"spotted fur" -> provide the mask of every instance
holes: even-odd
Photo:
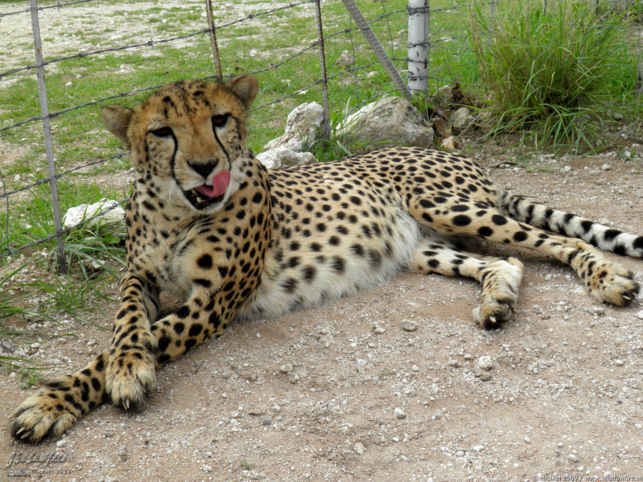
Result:
[[[176,358],[211,337],[218,337],[234,317],[261,315],[274,316],[380,283],[400,270],[475,278],[482,284],[482,297],[472,316],[482,328],[496,327],[510,318],[518,296],[523,267],[519,260],[488,257],[461,250],[454,238],[477,237],[492,242],[534,249],[573,267],[593,298],[619,306],[629,304],[640,290],[631,272],[605,258],[592,246],[639,258],[643,257],[643,238],[601,225],[496,189],[474,161],[457,154],[415,148],[391,147],[342,161],[268,171],[247,150],[247,111],[258,89],[255,78],[241,75],[224,85],[185,81],[163,87],[134,110],[113,106],[102,109],[106,125],[129,148],[135,172],[134,190],[127,209],[127,273],[121,283],[121,304],[115,316],[110,350],[79,371],[45,385],[20,405],[9,427],[16,438],[36,442],[50,434],[59,435],[84,414],[106,400],[127,409],[143,402],[146,393],[155,386],[155,368]],[[176,293],[185,300],[175,312],[158,319],[160,290]]]

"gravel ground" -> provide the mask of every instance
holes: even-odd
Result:
[[[570,270],[524,250],[518,252],[527,269],[515,318],[499,331],[481,331],[470,319],[480,287],[466,280],[403,274],[379,288],[309,310],[292,313],[279,318],[235,323],[221,339],[205,344],[159,372],[159,387],[143,411],[128,414],[107,404],[84,418],[62,438],[34,446],[13,442],[5,429],[0,440],[0,478],[19,475],[52,480],[431,480],[500,479],[559,480],[562,476],[631,477],[643,480],[642,306],[639,299],[632,308],[618,309],[592,302]],[[490,176],[498,184],[598,220],[609,221],[631,232],[642,233],[643,166],[640,159],[625,161],[611,156],[573,159],[567,163],[543,158],[529,168],[490,168]],[[18,347],[36,360],[56,366],[49,375],[69,372],[108,347],[108,335],[90,326],[73,327],[79,338],[49,338],[27,347]],[[34,389],[22,390],[18,375],[0,374],[0,423],[5,423],[18,403]],[[609,255],[636,272],[643,273],[643,262]],[[45,325],[49,332],[69,332],[71,324]],[[498,248],[492,251],[505,256],[516,252]],[[106,309],[112,314],[117,306],[111,303]]]

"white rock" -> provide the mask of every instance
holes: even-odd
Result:
[[[354,62],[353,58],[349,52],[348,50],[343,50],[340,55],[334,63],[336,65],[345,66],[349,66],[353,64]]]
[[[412,332],[417,331],[419,325],[415,322],[410,320],[403,320],[401,324],[401,329],[408,332]]]
[[[299,152],[303,150],[303,142],[312,143],[316,138],[321,129],[321,125],[323,121],[323,107],[316,102],[312,102],[299,105],[289,113],[286,123],[285,132],[281,137],[272,140],[264,146],[264,150],[270,150],[279,147],[284,147],[292,151]]]
[[[360,442],[356,442],[354,446],[354,451],[359,455],[363,455],[365,449],[364,445]]]
[[[88,222],[89,227],[99,223],[102,225],[114,225],[116,231],[121,232],[124,236],[125,230],[124,217],[125,213],[124,210],[116,200],[102,199],[98,202],[90,205],[84,204],[69,208],[63,218],[63,224],[64,228],[71,228],[76,226],[87,219],[104,212],[103,215]]]
[[[256,155],[256,157],[266,168],[271,169],[287,166],[309,164],[318,162],[314,155],[309,152],[296,152],[285,147],[276,147]]]
[[[451,125],[454,130],[459,131],[465,128],[473,119],[470,113],[470,110],[466,107],[460,107],[455,111],[451,114],[450,119]]]
[[[493,363],[490,357],[488,356],[481,356],[476,362],[475,367],[481,370],[488,371],[492,369],[493,367]]]
[[[395,417],[398,419],[404,419],[406,418],[406,414],[402,408],[396,407],[394,410]]]
[[[339,137],[344,137],[347,143],[358,143],[366,145],[375,145],[385,143],[391,143],[424,147],[431,147],[433,143],[433,129],[429,124],[419,113],[416,108],[405,99],[391,96],[380,99],[363,107],[343,120],[336,132]]]

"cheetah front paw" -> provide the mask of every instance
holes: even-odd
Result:
[[[156,357],[150,350],[130,348],[118,350],[111,355],[106,374],[106,390],[110,395],[113,403],[127,410],[141,405],[147,393],[156,387],[156,378],[155,371]]]
[[[482,277],[483,290],[480,304],[472,311],[474,319],[480,327],[487,329],[496,328],[511,318],[518,294],[523,272],[523,264],[514,257],[507,260],[500,260],[490,263],[483,272]]]
[[[65,378],[41,388],[37,392],[30,396],[21,403],[12,417],[10,424],[10,431],[13,437],[21,441],[38,442],[48,435],[59,436],[69,428],[85,413],[85,404],[82,398],[82,389],[74,386]]]

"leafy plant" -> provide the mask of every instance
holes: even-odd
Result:
[[[619,103],[626,111],[625,100],[633,98],[636,75],[635,48],[628,49],[627,25],[622,21],[622,14],[614,9],[597,10],[594,6],[569,0],[548,1],[536,0],[528,2],[512,2],[504,10],[493,15],[476,6],[471,9],[470,31],[471,41],[478,60],[479,75],[488,94],[490,108],[496,113],[497,121],[495,132],[514,131],[518,129],[531,129],[536,139],[541,143],[576,150],[595,149],[598,138],[604,136],[606,123],[610,121],[610,114]],[[630,102],[634,109],[640,109],[635,102]]]
[[[94,277],[96,272],[103,270],[107,271],[114,279],[118,279],[119,275],[113,267],[114,263],[124,266],[125,251],[123,246],[124,226],[116,222],[109,222],[103,217],[98,217],[91,223],[84,223],[68,232],[64,240],[64,247],[68,266],[78,266],[85,280]]]

